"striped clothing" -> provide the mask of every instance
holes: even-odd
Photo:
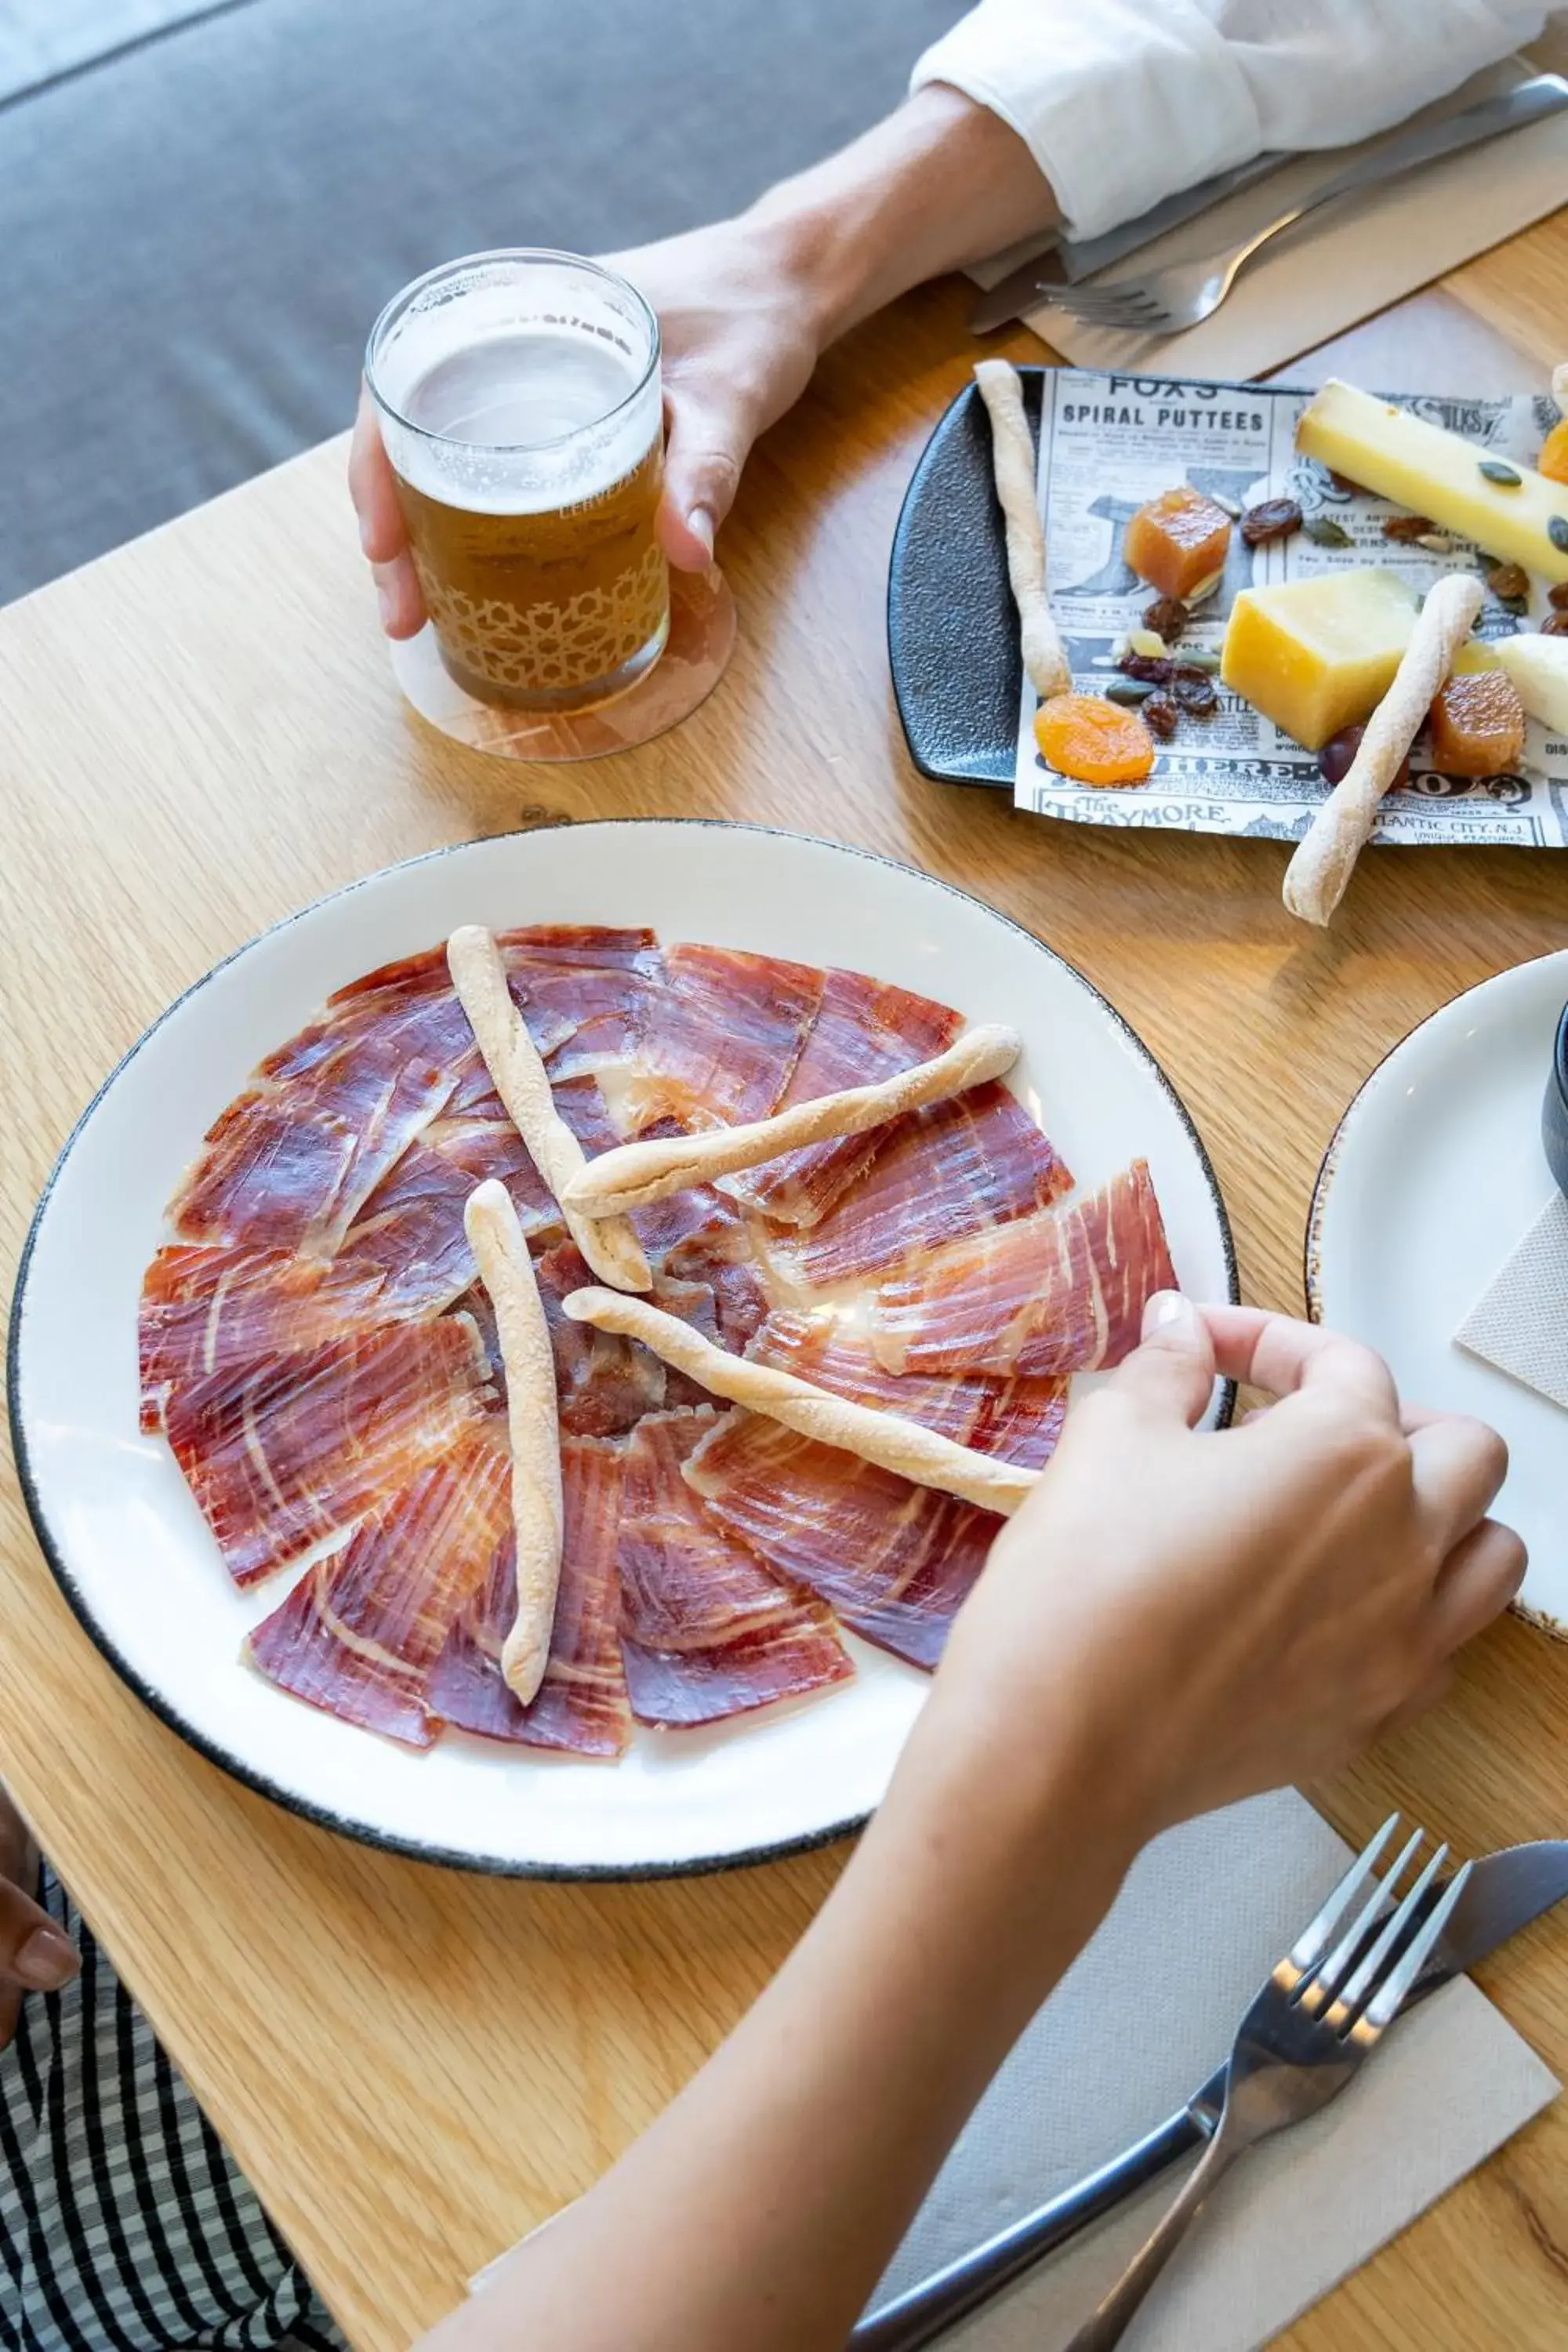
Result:
[[[46,1867],[39,1899],[81,1953],[81,1976],[60,1994],[26,1996],[15,2041],[0,2056],[0,2352],[164,2352],[165,2347],[215,2347],[215,2352],[279,2352],[286,2347],[340,2352],[343,2338],[54,1875]]]

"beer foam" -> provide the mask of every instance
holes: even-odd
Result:
[[[395,470],[426,497],[471,512],[513,515],[551,511],[602,495],[637,467],[658,433],[661,413],[658,370],[649,373],[647,324],[612,280],[613,299],[584,302],[581,289],[480,282],[437,302],[413,305],[396,320],[373,357],[374,386],[382,404],[384,436]]]

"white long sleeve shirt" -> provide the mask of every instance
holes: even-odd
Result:
[[[949,83],[1000,115],[1026,142],[1053,189],[1070,236],[1091,236],[1139,215],[1174,192],[1266,152],[1332,147],[1363,139],[1399,121],[1541,32],[1545,12],[1534,0],[984,0],[918,60],[911,84]]]

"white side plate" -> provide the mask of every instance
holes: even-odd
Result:
[[[763,829],[693,822],[593,824],[460,845],[378,874],[314,905],[249,943],[175,1003],[112,1076],[65,1149],[36,1219],[12,1316],[12,1423],[24,1486],[41,1542],[80,1620],[134,1690],[206,1756],[281,1803],[350,1834],[430,1859],[499,1872],[624,1875],[713,1867],[805,1845],[855,1826],[877,1804],[928,1685],[921,1673],[855,1641],[856,1680],[824,1697],[700,1732],[638,1736],[618,1767],[596,1766],[446,1733],[428,1755],[411,1753],[289,1698],[238,1661],[243,1633],[279,1603],[287,1577],[247,1596],[235,1591],[164,1442],[138,1433],[136,1301],[171,1193],[210,1123],[265,1054],[300,1028],[333,989],[387,961],[439,942],[458,925],[587,920],[653,926],[663,943],[689,939],[857,968],[1021,1028],[1027,1048],[1013,1083],[1081,1182],[1093,1187],[1140,1152],[1150,1160],[1182,1284],[1198,1297],[1234,1297],[1234,1255],[1213,1173],[1182,1104],[1137,1038],[1086,982],[1037,940],[970,897],[865,853]]]
[[[1568,950],[1513,968],[1458,997],[1410,1034],[1369,1077],[1344,1114],[1320,1171],[1307,1240],[1307,1289],[1312,1315],[1376,1348],[1413,1402],[1478,1415],[1500,1430],[1511,1451],[1509,1478],[1494,1509],[1525,1538],[1531,1563],[1518,1605],[1559,1633],[1568,1635],[1568,1417],[1560,1407],[1454,1344],[1453,1335],[1553,1195],[1541,1141],[1541,1119],[1557,1023],[1568,996]]]

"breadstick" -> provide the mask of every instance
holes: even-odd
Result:
[[[598,1221],[566,1204],[568,1188],[586,1163],[581,1145],[556,1111],[544,1066],[509,992],[503,962],[491,933],[478,926],[464,926],[450,935],[447,949],[448,970],[490,1078],[547,1186],[560,1204],[570,1235],[596,1276],[616,1287],[638,1291],[651,1286],[651,1270],[634,1230],[623,1216]]]
[[[983,1024],[966,1033],[943,1053],[874,1084],[846,1089],[801,1103],[764,1119],[680,1137],[634,1142],[597,1155],[574,1178],[562,1197],[563,1206],[595,1215],[643,1206],[676,1192],[824,1141],[858,1135],[914,1108],[942,1100],[998,1076],[1013,1065],[1022,1047],[1017,1032],[999,1024]]]
[[[1288,865],[1283,886],[1284,905],[1293,915],[1320,926],[1327,926],[1346,887],[1357,856],[1373,830],[1379,807],[1474,623],[1483,601],[1483,583],[1474,573],[1451,573],[1439,580],[1428,593],[1392,684],[1372,716],[1350,769],[1320,810]]]
[[[528,1705],[537,1694],[548,1660],[562,1559],[563,1513],[553,1352],[531,1260],[511,1198],[500,1180],[490,1179],[477,1186],[465,1202],[465,1229],[494,1309],[506,1386],[511,1458],[511,1495],[516,1555],[516,1615],[500,1654],[502,1676],[521,1704]]]
[[[1035,447],[1023,404],[1021,380],[1016,370],[1005,360],[985,360],[975,364],[973,374],[991,420],[994,484],[1004,518],[1009,580],[1019,616],[1023,665],[1041,701],[1071,689],[1071,677],[1064,647],[1050,611],[1046,584],[1046,547],[1037,493]]]
[[[647,1303],[595,1286],[568,1294],[563,1310],[572,1319],[634,1339],[713,1393],[808,1437],[848,1452],[920,1485],[939,1489],[1008,1517],[1017,1510],[1041,1475],[980,1454],[903,1417],[847,1401],[791,1373],[762,1366],[713,1345],[687,1324]]]

